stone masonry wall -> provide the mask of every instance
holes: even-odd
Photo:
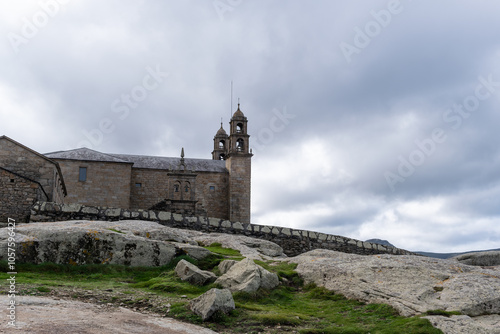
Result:
[[[164,170],[146,169],[140,169],[132,168],[131,194],[130,209],[147,209],[164,200],[168,197],[168,191],[173,185],[168,176],[169,171]],[[197,200],[207,212],[208,216],[226,219],[229,217],[228,202],[228,173],[202,172],[197,172],[196,183],[196,195],[195,200]]]
[[[31,212],[31,222],[47,222],[73,220],[97,220],[108,221],[131,220],[141,220],[154,221],[170,227],[208,232],[232,234],[239,234],[271,241],[281,246],[288,256],[294,256],[315,249],[328,249],[342,252],[366,255],[387,253],[401,255],[414,254],[405,250],[361,241],[344,237],[316,232],[280,227],[250,224],[230,221],[217,218],[191,217],[160,211],[134,210],[100,207],[90,207],[77,204],[65,205],[43,202],[39,202],[34,205]]]
[[[0,169],[0,224],[6,224],[9,218],[15,219],[18,222],[29,222],[30,209],[39,198],[41,192],[40,187],[38,184],[27,179],[21,177],[3,169]]]
[[[58,162],[62,171],[68,194],[65,199],[65,203],[81,203],[87,205],[101,205],[113,207],[118,207],[129,208],[130,200],[131,164],[127,164],[106,162],[82,161],[55,159]],[[79,171],[80,167],[87,167],[87,180],[84,182],[79,181]]]
[[[251,207],[251,154],[235,154],[226,159],[226,167],[229,171],[229,219],[235,221],[240,221],[246,223],[250,223]]]
[[[46,159],[39,155],[34,153],[28,149],[7,139],[3,138],[0,141],[0,166],[17,173],[32,180],[39,182],[49,197],[51,201],[62,202],[61,198],[62,196],[61,182],[59,178],[55,179],[54,175],[58,174],[56,164],[47,159]],[[56,188],[57,193],[53,194]]]

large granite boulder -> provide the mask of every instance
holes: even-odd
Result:
[[[226,314],[230,312],[235,309],[235,304],[232,295],[230,291],[226,289],[216,289],[214,288],[197,298],[192,300],[189,305],[190,309],[196,314],[202,317],[202,320],[205,321],[209,319],[217,312],[221,312]]]
[[[307,282],[313,282],[328,289],[343,294],[347,297],[373,303],[384,303],[392,305],[404,316],[410,316],[432,310],[440,309],[448,311],[458,311],[465,315],[472,317],[483,315],[500,313],[500,267],[488,269],[466,265],[454,260],[445,260],[420,256],[412,256],[378,255],[366,256],[342,253],[328,250],[314,250],[290,259],[290,262],[299,264],[296,270]]]
[[[441,330],[445,334],[500,334],[500,315],[491,315],[475,317],[474,318],[464,315],[445,317],[441,316],[429,316],[423,317],[430,321],[433,326]]]
[[[500,266],[500,251],[488,251],[484,252],[478,252],[463,254],[452,258],[464,264],[476,266]]]
[[[214,282],[234,292],[239,291],[250,293],[256,292],[260,288],[271,290],[279,285],[279,280],[277,275],[256,264],[252,259],[245,258],[241,261],[231,266],[231,268]]]
[[[176,256],[176,247],[171,243],[135,235],[131,233],[122,232],[116,229],[117,223],[105,222],[75,221],[65,222],[25,224],[16,226],[16,261],[21,262],[37,263],[48,262],[63,264],[116,264],[136,266],[159,266],[167,264]],[[8,232],[5,228],[0,230],[0,249],[4,250],[7,245]],[[1,250],[0,259],[5,259],[7,252]]]
[[[177,265],[175,269],[175,273],[182,279],[180,280],[187,281],[194,285],[202,286],[209,283],[213,282],[218,278],[215,274],[209,271],[205,271],[200,269],[195,265],[190,263],[185,260],[181,260]]]
[[[231,268],[233,266],[237,263],[238,263],[238,261],[232,260],[225,260],[220,263],[219,262],[218,268],[221,274],[222,275],[223,275],[228,272]]]

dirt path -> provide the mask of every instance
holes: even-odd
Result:
[[[0,328],[0,333],[19,334],[24,333],[49,334],[71,334],[75,333],[102,334],[126,334],[130,333],[173,334],[212,334],[217,333],[208,329],[152,314],[144,314],[121,307],[114,306],[110,307],[77,301],[31,296],[17,296],[16,317],[16,327],[8,327],[8,312],[7,308],[9,301],[7,295],[1,295],[0,300],[0,317],[1,321]]]

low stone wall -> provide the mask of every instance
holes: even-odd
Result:
[[[287,256],[294,256],[315,249],[328,249],[348,253],[366,255],[386,253],[400,255],[414,254],[405,250],[361,241],[344,237],[316,232],[273,226],[247,224],[214,218],[186,216],[169,212],[145,210],[131,210],[115,208],[85,206],[77,204],[59,204],[48,202],[38,202],[31,208],[31,222],[48,222],[72,220],[99,220],[104,221],[139,220],[154,221],[166,226],[177,228],[208,232],[232,234],[240,234],[273,242],[281,246]]]

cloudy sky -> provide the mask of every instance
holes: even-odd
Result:
[[[500,33],[500,3],[492,1],[394,1],[342,1],[186,0],[182,1],[140,0],[29,0],[0,2],[0,132],[42,153],[85,146],[102,152],[178,156],[183,146],[189,158],[210,158],[215,134],[222,118],[226,129],[239,97],[242,110],[248,118],[253,151],[252,218],[253,223],[303,228],[361,239],[380,238],[406,249],[445,252],[500,248]],[[233,84],[233,100],[231,109],[231,80]]]

